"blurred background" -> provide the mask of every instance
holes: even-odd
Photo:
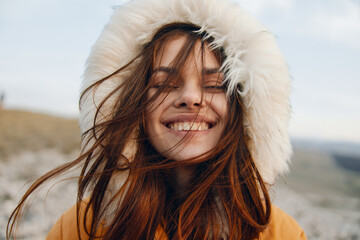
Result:
[[[305,230],[310,239],[360,239],[360,36],[360,0],[315,0],[311,1],[289,0],[233,0],[258,18],[274,33],[291,69],[293,81],[292,104],[292,116],[290,128],[294,151],[291,173],[279,179],[271,193],[276,204],[293,216]],[[0,201],[0,239],[4,239],[6,220],[31,181],[57,165],[73,159],[78,154],[80,135],[77,124],[79,91],[85,62],[90,50],[112,13],[112,7],[120,5],[126,1],[104,0],[0,0]],[[26,213],[21,233],[24,239],[42,239],[54,222],[75,200],[74,194],[76,181],[66,181],[55,185],[50,192],[39,192],[38,199],[44,199],[47,195],[47,202],[34,200],[32,206]]]

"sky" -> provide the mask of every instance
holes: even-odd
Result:
[[[287,60],[292,74],[293,88],[291,96],[292,114],[289,128],[292,138],[360,142],[360,0],[233,0],[255,16],[275,34],[279,45]],[[114,0],[0,0],[0,92],[5,92],[5,107],[23,109],[75,118],[78,114],[78,100],[84,65],[91,48],[113,12],[112,7],[120,5],[126,1]]]

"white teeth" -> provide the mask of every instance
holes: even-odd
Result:
[[[174,130],[183,131],[201,131],[208,130],[209,128],[209,124],[205,122],[177,122],[169,125],[169,129],[170,128]]]

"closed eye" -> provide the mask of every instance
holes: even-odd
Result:
[[[160,68],[154,70],[154,72],[152,76],[151,77],[151,82],[153,83],[151,87],[151,88],[165,90],[163,91],[168,91],[170,90],[179,88],[179,86],[175,83],[172,81],[168,81],[171,75],[177,72],[173,68],[161,67]]]
[[[166,85],[162,83],[159,83],[154,85],[151,87],[157,89],[163,88],[166,89],[177,89],[180,87],[176,85]]]
[[[214,89],[223,90],[224,88],[224,86],[220,85],[218,86],[204,86],[204,89]]]
[[[218,75],[213,75],[211,76],[207,76],[205,81],[204,84],[203,89],[207,92],[215,93],[219,93],[224,92],[225,88],[220,79]]]
[[[166,81],[161,81],[163,82],[159,82],[152,85],[151,88],[162,91],[167,92],[169,92],[175,90],[179,88],[179,86],[173,83],[166,83]]]
[[[205,86],[203,87],[205,92],[212,93],[223,93],[225,90],[225,86],[221,85],[208,85],[210,86]]]

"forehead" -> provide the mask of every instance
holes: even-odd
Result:
[[[162,66],[171,66],[184,48],[187,40],[187,36],[178,34],[167,41],[164,45],[160,47],[158,52],[155,54],[154,65],[155,68]],[[209,48],[207,43],[204,44],[203,60],[206,67],[219,67],[219,62],[212,51]],[[196,62],[202,62],[201,56],[202,58],[201,49],[201,43],[200,39],[198,39],[188,57],[186,57],[188,63],[190,58]]]

